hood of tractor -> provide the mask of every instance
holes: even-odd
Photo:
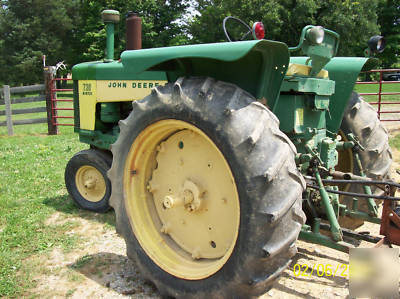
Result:
[[[124,51],[119,61],[107,62],[92,62],[79,64],[74,67],[72,73],[74,80],[128,80],[139,79],[143,80],[154,79],[154,73],[161,72],[166,73],[169,82],[173,82],[181,76],[207,76],[235,84],[247,91],[257,98],[274,99],[278,96],[281,85],[289,63],[289,52],[286,44],[279,42],[263,40],[228,43],[220,43],[193,45]]]

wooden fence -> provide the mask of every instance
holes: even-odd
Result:
[[[51,90],[54,84],[53,78],[54,70],[50,67],[45,68],[45,84],[39,84],[27,86],[15,87],[11,87],[5,84],[0,90],[0,106],[5,104],[5,109],[0,112],[0,116],[6,116],[6,121],[0,121],[0,126],[7,126],[8,135],[11,136],[14,134],[13,126],[18,125],[22,125],[44,123],[48,123],[48,134],[53,135],[57,134],[57,128],[52,121],[52,113]],[[38,113],[40,112],[47,112],[47,118],[41,118],[17,120],[12,119],[12,115]],[[45,102],[45,106],[32,108],[18,109],[12,109],[12,104],[25,103],[30,103],[33,102]],[[18,97],[18,99],[10,96],[14,94],[19,94],[36,93],[40,92],[39,96]]]

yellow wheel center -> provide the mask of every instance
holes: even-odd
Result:
[[[82,197],[91,202],[97,202],[101,200],[105,196],[106,190],[106,184],[103,176],[99,170],[92,166],[86,165],[79,168],[75,176],[75,180],[77,188]]]
[[[127,158],[124,178],[125,196],[128,215],[135,235],[143,249],[157,265],[167,272],[178,277],[188,279],[202,279],[215,273],[226,263],[233,251],[238,234],[240,218],[240,204],[235,182],[229,166],[223,155],[216,146],[201,130],[186,122],[175,120],[164,120],[147,127],[134,141]]]

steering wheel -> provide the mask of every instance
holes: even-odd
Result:
[[[238,18],[230,16],[226,17],[225,17],[223,21],[223,29],[226,37],[230,42],[239,41],[243,41],[248,35],[252,33],[252,28],[247,24]],[[239,40],[233,39],[227,30],[226,25],[226,24],[228,20],[231,20],[236,22],[245,27],[249,30],[244,34],[242,36]]]

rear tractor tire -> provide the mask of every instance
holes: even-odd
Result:
[[[358,93],[353,92],[345,111],[340,129],[343,136],[352,133],[359,139],[360,143],[366,150],[359,152],[360,159],[366,176],[373,179],[384,179],[390,177],[390,169],[392,162],[392,155],[388,140],[388,133],[378,118],[377,112],[371,105],[364,101]],[[350,149],[339,154],[339,161],[338,170],[345,172],[352,172],[360,176],[360,171],[356,164],[355,159]],[[360,219],[345,217],[341,217],[340,224],[347,228],[354,229],[362,225],[364,221]],[[362,186],[355,184],[350,184],[344,190],[349,192],[364,193]],[[358,199],[358,210],[368,213],[368,207],[365,199]],[[352,197],[341,197],[341,202],[345,203],[348,207],[352,207]],[[376,194],[382,195],[382,190],[373,188],[372,191]],[[375,203],[380,204],[379,199]]]
[[[295,243],[305,218],[301,205],[301,195],[306,185],[295,164],[295,147],[279,129],[278,120],[266,107],[256,102],[252,96],[234,85],[209,78],[180,78],[177,82],[153,89],[152,94],[140,101],[133,103],[133,110],[127,119],[120,121],[120,135],[116,143],[112,145],[113,165],[108,173],[113,190],[110,202],[116,213],[116,229],[126,240],[128,257],[135,260],[145,279],[153,282],[163,296],[182,298],[248,298],[262,294],[271,288],[273,282],[288,265],[297,251]]]
[[[80,207],[87,210],[103,213],[110,209],[109,200],[111,193],[111,183],[107,176],[107,171],[111,168],[112,159],[111,155],[105,152],[95,149],[90,149],[78,152],[71,158],[66,167],[65,172],[65,184],[70,195],[76,204]]]

